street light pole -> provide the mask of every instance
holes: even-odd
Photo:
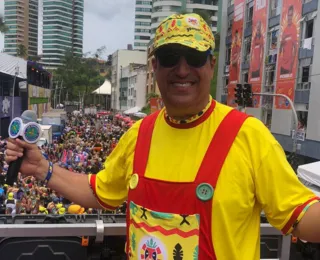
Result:
[[[294,104],[291,99],[287,96],[282,94],[261,93],[252,93],[252,95],[257,96],[266,96],[281,97],[286,99],[289,103],[290,104],[294,119],[293,122],[294,125],[292,130],[293,138],[293,153],[296,153],[298,149],[297,141],[298,123],[298,118],[297,113],[295,109]]]
[[[14,117],[14,113],[15,103],[15,91],[16,79],[19,74],[19,67],[17,63],[17,66],[15,68],[15,75],[13,83],[13,87],[12,100],[12,110],[11,121]]]

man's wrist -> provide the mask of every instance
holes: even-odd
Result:
[[[38,179],[42,181],[44,181],[47,175],[49,167],[49,161],[48,161],[44,159],[40,162],[40,163],[39,167],[38,167],[36,176],[34,176]]]

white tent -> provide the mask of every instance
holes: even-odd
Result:
[[[27,79],[27,61],[21,58],[20,58],[3,53],[0,53],[0,72],[6,74],[13,76],[15,76],[17,69],[18,71],[17,77],[18,77],[22,79]]]
[[[320,194],[320,161],[318,162],[302,165],[300,165],[297,170],[299,179],[309,188],[319,196]]]
[[[134,113],[133,115],[140,118],[143,118],[147,116],[147,114],[140,112],[136,112],[138,113]]]
[[[128,114],[126,115],[133,114],[134,114],[140,111],[142,109],[139,107],[134,107],[132,108],[131,108],[123,112],[123,114]]]
[[[102,86],[101,86],[97,89],[92,92],[92,94],[108,95],[111,95],[111,85],[110,81],[106,80],[105,81]]]

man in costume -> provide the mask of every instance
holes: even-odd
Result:
[[[210,84],[214,71],[215,61],[213,54],[215,43],[211,29],[200,16],[193,14],[173,15],[164,20],[157,29],[154,42],[153,67],[165,108],[134,124],[122,137],[114,150],[105,162],[105,168],[96,175],[85,176],[67,171],[45,160],[34,146],[19,140],[9,140],[6,161],[16,160],[26,149],[21,171],[23,175],[35,175],[38,179],[48,181],[48,186],[70,200],[87,208],[105,208],[113,211],[127,199],[127,244],[126,249],[129,259],[176,259],[225,260],[260,260],[260,214],[263,209],[270,223],[285,234],[293,233],[304,240],[320,242],[320,209],[319,198],[301,184],[286,159],[283,149],[262,122],[221,104],[210,97]]]

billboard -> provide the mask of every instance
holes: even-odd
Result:
[[[300,24],[302,9],[302,0],[283,0],[282,13],[281,25],[280,34],[280,45],[278,57],[277,71],[277,75],[276,94],[283,94],[289,97],[293,101],[294,97],[295,85],[295,80],[297,72],[299,46],[298,42],[300,38]],[[291,109],[289,102],[283,98],[276,98],[275,105],[276,109]]]
[[[249,79],[248,83],[252,85],[252,89],[253,93],[261,93],[262,83],[264,64],[264,55],[266,38],[267,26],[267,22],[266,24],[268,13],[268,0],[256,0],[254,3],[254,9],[252,21],[252,30],[251,49],[250,66],[249,75]],[[260,105],[261,96],[253,96],[253,107],[258,108]]]
[[[28,89],[28,97],[29,95],[28,101],[28,105],[29,109],[35,111],[39,119],[40,118],[41,118],[43,113],[44,113],[48,112],[51,106],[51,93],[50,89],[47,89],[39,87],[32,85],[29,84]]]
[[[240,82],[240,68],[241,54],[242,40],[243,30],[244,14],[245,0],[234,0],[234,15],[232,27],[232,35],[231,54],[229,72],[229,81],[228,90],[227,105],[234,107],[238,106],[235,102],[235,92],[234,87],[235,89],[236,84]]]

